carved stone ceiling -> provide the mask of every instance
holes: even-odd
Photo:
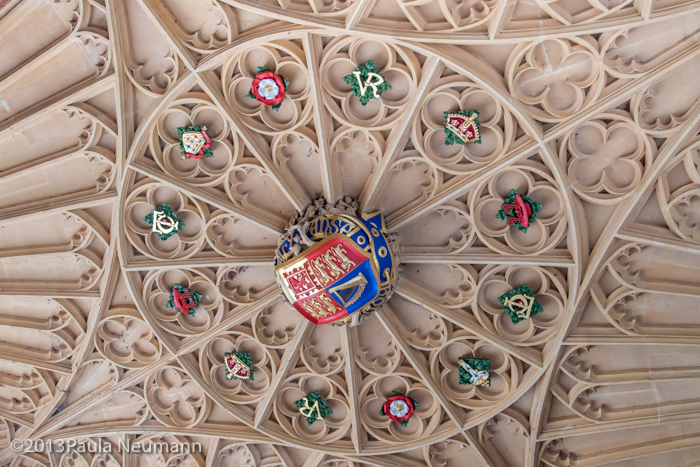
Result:
[[[700,0],[1,0],[0,23],[0,466],[25,467],[234,467],[679,466],[700,465],[700,63]],[[358,198],[363,212],[384,211],[389,231],[400,236],[403,273],[393,297],[381,310],[356,326],[314,326],[285,303],[274,279],[273,251],[289,217],[320,196]],[[201,442],[203,452],[149,454],[18,451],[16,441],[90,440],[106,443]],[[364,107],[341,78],[371,59],[393,87]],[[480,110],[482,144],[445,146],[443,111]],[[285,76],[291,84],[278,112],[246,97],[258,65]],[[526,234],[494,216],[511,187],[544,205]],[[496,297],[521,284],[530,285],[544,312],[514,326]],[[181,159],[176,127],[208,124],[214,158]],[[491,359],[491,387],[459,386],[456,359],[466,353]],[[154,235],[142,217],[166,201],[187,226],[165,242]],[[391,389],[408,394],[421,404],[406,428],[378,414]],[[291,402],[317,388],[333,408],[333,415],[308,426]],[[203,294],[200,310],[192,317],[165,307],[173,283],[185,284]],[[255,381],[226,380],[222,354],[234,351],[252,353]]]

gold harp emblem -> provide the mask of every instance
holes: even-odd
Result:
[[[341,303],[345,308],[351,305],[360,298],[368,282],[366,278],[360,273],[360,274],[347,282],[329,289],[329,292],[334,293],[340,299]]]

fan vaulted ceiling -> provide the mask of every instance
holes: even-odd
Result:
[[[174,466],[393,467],[675,466],[700,465],[700,314],[700,2],[672,0],[262,0],[1,0],[0,23],[0,464],[16,467]],[[274,278],[273,251],[290,217],[318,198],[358,200],[363,212],[383,211],[389,231],[401,239],[401,279],[388,305],[356,326],[314,326],[286,304]],[[13,440],[125,442],[201,442],[202,453],[176,454],[18,452]],[[527,232],[506,228],[495,215],[511,187],[544,205]],[[480,110],[482,141],[477,145],[445,145],[443,111]],[[342,78],[371,59],[393,87],[363,107]],[[245,97],[260,65],[289,79],[288,93],[277,112]],[[544,313],[513,326],[497,297],[525,282],[536,294]],[[181,159],[177,127],[208,124],[214,158]],[[462,386],[456,376],[457,358],[467,353],[491,359],[491,387]],[[399,389],[421,403],[405,428],[378,415],[389,391]],[[161,242],[142,218],[164,202],[187,224],[177,235]],[[322,391],[333,410],[332,416],[308,426],[292,402],[312,390]],[[173,283],[186,284],[203,294],[200,310],[190,317],[165,307]],[[249,351],[256,371],[254,381],[226,380],[223,353]]]

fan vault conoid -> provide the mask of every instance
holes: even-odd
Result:
[[[695,312],[700,289],[700,4],[695,0],[464,0],[337,0],[0,0],[0,467],[455,467],[687,466],[700,463],[699,315]],[[278,273],[318,260],[328,261],[311,289],[300,289],[297,311],[277,284]],[[350,322],[343,326],[319,325],[303,316],[304,301],[322,295],[336,308],[310,308],[310,318]],[[110,453],[47,450],[69,440],[114,446]],[[202,453],[154,452],[160,443],[201,443]],[[145,446],[141,453],[119,451],[119,443]],[[289,257],[272,262],[286,238]]]

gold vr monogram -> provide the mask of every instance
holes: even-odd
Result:
[[[363,84],[361,77],[361,71],[354,71],[353,74],[357,81],[360,88],[360,95],[364,96],[365,92],[368,87],[371,87],[374,93],[374,98],[379,98],[378,90],[377,86],[385,82],[384,78],[380,75],[373,72],[369,72],[366,80]],[[373,78],[377,79],[373,82],[371,81]]]

